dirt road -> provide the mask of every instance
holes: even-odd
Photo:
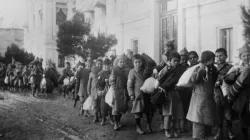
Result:
[[[134,130],[135,130],[134,122],[132,114],[126,114],[122,119],[122,123],[126,125],[121,131],[115,132],[110,125],[102,126],[99,123],[95,124],[92,123],[92,117],[88,118],[78,115],[78,108],[73,108],[72,106],[73,102],[69,99],[64,99],[59,96],[53,97],[46,100],[44,96],[40,96],[36,98],[33,97],[29,94],[15,94],[7,92],[0,94],[4,95],[5,99],[0,101],[0,140],[164,140],[166,139],[163,132],[159,130],[160,122],[160,118],[157,114],[153,121],[154,122],[153,127],[154,133],[149,135],[137,135]],[[187,140],[191,139],[191,134],[184,134],[179,138],[175,140]]]

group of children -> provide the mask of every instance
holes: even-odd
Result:
[[[175,52],[173,44],[167,44],[163,58],[163,62],[150,71],[147,67],[145,59],[142,55],[138,54],[133,55],[132,59],[128,59],[125,55],[117,56],[114,64],[108,59],[97,59],[94,67],[91,61],[87,61],[84,67],[77,68],[76,77],[76,84],[75,93],[78,95],[82,106],[86,99],[90,96],[94,99],[94,123],[99,122],[101,116],[101,125],[105,125],[107,116],[110,116],[110,124],[114,126],[114,130],[120,130],[123,126],[121,122],[122,115],[128,110],[128,104],[130,99],[132,103],[131,113],[134,114],[137,134],[152,133],[152,119],[157,109],[162,117],[162,122],[161,129],[165,129],[165,136],[169,138],[173,137],[177,138],[179,134],[185,131],[185,127],[192,123],[192,128],[193,138],[202,140],[207,138],[211,133],[211,128],[214,126],[218,127],[218,131],[214,138],[215,140],[223,139],[223,121],[226,120],[226,125],[228,129],[228,137],[231,139],[235,138],[232,129],[232,123],[235,118],[236,113],[240,115],[239,119],[244,122],[246,117],[249,113],[249,108],[245,109],[249,104],[249,97],[247,93],[242,97],[247,97],[240,111],[235,111],[233,106],[237,102],[237,98],[232,100],[236,92],[242,92],[246,85],[239,85],[239,82],[245,83],[249,85],[250,81],[246,82],[247,77],[243,79],[246,81],[237,80],[241,75],[248,76],[249,71],[250,53],[250,47],[246,44],[240,50],[239,57],[241,62],[237,67],[227,63],[227,51],[223,48],[217,49],[215,53],[208,51],[203,51],[199,59],[198,54],[194,51],[189,52],[185,49],[179,53]],[[159,81],[159,85],[158,89],[164,89],[167,94],[164,103],[155,105],[151,103],[151,95],[143,92],[140,89],[148,77],[157,75]],[[184,72],[189,68],[198,65],[199,65],[194,71],[191,77],[193,86],[189,88],[185,87],[175,87]],[[112,88],[114,93],[114,99],[112,108],[105,101],[105,96],[110,88]],[[225,81],[230,87],[230,92],[225,97],[221,87]],[[141,119],[145,113],[147,124],[146,131],[141,128]],[[248,138],[247,131],[247,126],[242,126],[242,132],[246,140]],[[81,107],[80,114],[86,116],[90,116],[89,112]],[[127,67],[126,62],[129,60],[133,62],[133,68]],[[230,84],[226,79],[227,77],[234,77]],[[233,68],[235,68],[233,73],[228,72]]]

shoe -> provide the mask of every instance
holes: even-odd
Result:
[[[142,131],[142,129],[138,127],[136,130],[137,133],[141,135],[142,135],[146,132]]]
[[[229,130],[228,135],[230,140],[234,139],[235,137],[231,130]]]
[[[152,132],[153,134],[152,128],[150,124],[147,124],[147,129],[146,127],[147,132],[151,134]]]
[[[118,124],[119,129],[120,128],[124,127],[125,126],[119,123]]]
[[[102,119],[101,121],[101,125],[104,126],[105,124],[105,119]]]
[[[172,134],[166,130],[165,131],[165,136],[168,138],[172,138]]]
[[[112,125],[113,127],[114,123],[113,120],[110,120],[110,125]]]
[[[114,126],[114,130],[117,131],[119,130],[119,127],[115,122]]]
[[[175,130],[173,134],[174,136],[174,138],[178,138],[178,134]]]
[[[221,129],[218,129],[218,131],[216,135],[214,136],[214,140],[220,140],[221,138]]]

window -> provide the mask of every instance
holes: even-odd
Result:
[[[58,57],[58,67],[65,67],[65,57],[64,57],[60,55]]]
[[[161,24],[162,24],[161,27],[161,37],[162,50],[164,47],[164,45],[166,41],[173,39],[175,39],[175,42],[177,42],[177,15],[172,15],[170,16],[169,16],[165,18],[163,18]],[[177,49],[177,44],[175,44],[175,49]],[[163,53],[163,50],[162,51]]]
[[[134,54],[138,54],[138,41],[139,40],[135,39],[133,40],[132,41],[132,47]]]
[[[161,7],[161,12],[167,12],[172,11],[177,9],[177,0],[162,0]]]
[[[232,34],[233,28],[222,28],[224,29],[220,29],[219,32],[219,48],[225,48],[227,50],[228,56],[228,60],[230,63],[233,59],[232,49],[233,47],[232,48],[233,43],[232,42],[233,38]]]

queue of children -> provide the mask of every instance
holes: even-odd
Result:
[[[125,55],[118,56],[114,61],[113,66],[109,59],[97,60],[95,66],[92,66],[92,62],[88,61],[85,65],[89,68],[82,68],[78,69],[76,75],[77,79],[76,93],[80,96],[81,105],[90,95],[94,100],[94,123],[99,122],[101,117],[101,125],[106,125],[106,116],[109,116],[111,125],[114,125],[114,130],[120,130],[124,126],[121,122],[122,116],[128,109],[129,100],[133,101],[131,112],[134,116],[137,134],[153,133],[151,125],[153,117],[157,109],[162,117],[162,123],[161,128],[165,131],[165,135],[168,139],[172,137],[177,138],[180,133],[187,132],[192,127],[193,138],[200,140],[207,139],[211,134],[212,127],[217,127],[217,132],[213,139],[218,140],[223,139],[223,123],[225,119],[229,140],[235,138],[232,129],[233,121],[238,118],[242,123],[242,132],[245,140],[248,139],[247,129],[249,121],[246,117],[250,115],[249,106],[249,77],[250,70],[249,66],[250,58],[250,47],[246,44],[240,50],[239,57],[242,63],[234,66],[226,62],[227,58],[227,51],[222,48],[217,49],[214,53],[210,51],[203,51],[199,59],[198,54],[194,51],[189,52],[185,49],[179,53],[175,52],[173,42],[166,43],[165,52],[163,55],[163,62],[157,66],[151,67],[150,71],[146,64],[145,58],[141,54],[136,54],[129,58]],[[160,104],[152,104],[151,99],[152,95],[145,93],[140,89],[148,77],[154,77],[159,80],[158,91],[165,91],[167,96],[164,98],[164,102]],[[191,79],[193,87],[178,87],[176,86],[183,73],[191,67],[198,65],[192,74]],[[109,106],[105,101],[105,96],[109,91],[112,87],[114,94],[113,105]],[[141,121],[145,114],[147,122],[147,128],[144,130],[141,125]],[[224,93],[222,89],[223,82],[228,84],[228,93]],[[80,113],[86,116],[90,116],[88,111],[81,108]],[[133,67],[127,65],[127,61],[132,61]],[[151,74],[146,74],[148,72]]]

